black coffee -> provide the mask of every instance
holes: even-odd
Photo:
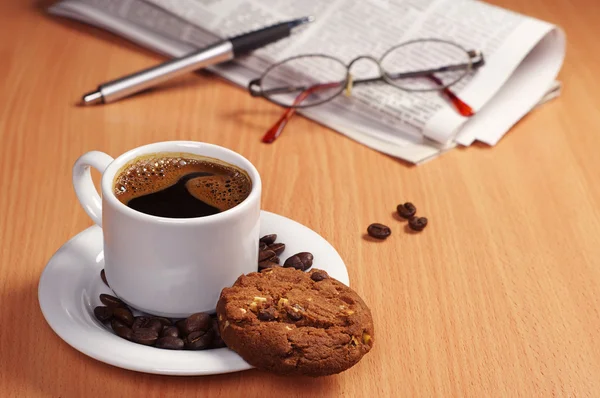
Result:
[[[187,154],[162,153],[149,157],[139,158],[125,166],[115,179],[114,192],[118,199],[132,209],[155,216],[171,218],[189,218],[209,216],[234,207],[248,197],[252,187],[251,180],[245,171],[237,167],[215,159]]]

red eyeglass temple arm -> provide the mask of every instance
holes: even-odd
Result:
[[[299,94],[295,99],[293,103],[293,107],[288,108],[279,119],[265,134],[262,139],[262,143],[271,143],[280,136],[289,119],[297,112],[295,107],[305,100],[312,93],[319,90],[338,87],[342,83],[336,82],[334,83],[328,83],[313,85]]]
[[[305,100],[309,95],[318,90],[338,87],[342,83],[336,82],[334,83],[327,83],[314,85],[299,94],[295,99],[293,103],[293,107],[288,108],[278,120],[266,133],[262,138],[262,143],[272,143],[279,137],[290,118],[297,112],[295,107]],[[471,107],[463,101],[447,87],[443,87],[442,92],[456,109],[461,116],[468,117],[472,117],[475,113]],[[442,87],[443,83],[440,79],[433,75],[428,75],[427,78]]]
[[[463,101],[447,87],[442,88],[442,92],[448,99],[456,109],[461,116],[467,117],[472,117],[475,113],[471,107]],[[443,82],[438,78],[432,74],[427,76],[430,80],[439,85],[443,87]]]

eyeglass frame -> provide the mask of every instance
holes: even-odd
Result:
[[[426,39],[414,39],[396,45],[385,51],[379,59],[369,55],[361,55],[354,58],[347,64],[332,55],[316,53],[298,55],[287,58],[268,67],[260,77],[250,81],[247,88],[251,96],[264,98],[271,102],[286,108],[301,109],[319,105],[331,101],[342,93],[349,83],[353,86],[357,84],[365,84],[383,81],[394,87],[407,92],[421,92],[440,91],[450,87],[462,80],[470,71],[478,69],[486,63],[482,52],[478,50],[467,50],[457,43],[442,39],[428,38]],[[288,105],[270,97],[273,90],[277,90],[276,94],[284,94],[298,91],[303,92],[316,85],[305,87],[290,87],[271,89],[265,93],[261,86],[261,81],[271,70],[295,59],[309,57],[318,57],[333,60],[346,68],[345,80],[339,82],[341,87],[335,94],[328,98],[308,104]],[[390,76],[383,68],[381,63],[387,55],[399,48],[410,44],[429,41],[449,44],[466,53],[470,62],[459,64],[447,65],[435,69],[431,69],[401,73]],[[408,89],[394,83],[392,79],[399,79],[431,76],[435,73],[447,72],[457,70],[462,70],[466,72],[450,83],[429,89]],[[363,59],[373,60],[377,64],[379,71],[379,77],[356,80],[352,79],[350,70],[354,63]]]

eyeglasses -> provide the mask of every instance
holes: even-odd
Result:
[[[480,51],[466,49],[454,42],[438,39],[418,39],[405,42],[390,48],[378,59],[367,55],[359,56],[347,64],[332,56],[321,54],[308,54],[291,57],[269,67],[260,78],[252,80],[247,87],[253,97],[263,97],[271,102],[287,108],[283,115],[265,135],[261,141],[268,143],[273,142],[282,132],[289,119],[294,115],[297,109],[316,106],[332,100],[345,91],[349,97],[354,86],[382,82],[407,92],[440,92],[462,116],[469,117],[474,114],[473,109],[449,89],[470,73],[484,65],[484,57]],[[354,79],[351,70],[356,62],[364,59],[373,61],[378,69],[378,74],[374,77]]]

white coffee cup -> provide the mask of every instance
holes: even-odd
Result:
[[[96,151],[86,153],[77,160],[73,168],[73,183],[78,199],[87,213],[103,230],[105,271],[107,280],[111,288],[124,302],[141,311],[156,315],[177,318],[186,317],[195,312],[214,312],[222,288],[232,285],[240,275],[255,271],[257,267],[261,192],[261,179],[256,169],[247,159],[228,149],[211,144],[188,141],[172,141],[146,145],[129,151],[115,159],[104,153]],[[218,159],[245,170],[251,179],[252,188],[248,197],[235,207],[220,213],[204,217],[178,219],[153,216],[133,210],[118,200],[114,193],[114,179],[123,167],[140,156],[159,153],[173,153],[198,155]],[[100,198],[91,178],[90,167],[94,167],[102,173]]]

